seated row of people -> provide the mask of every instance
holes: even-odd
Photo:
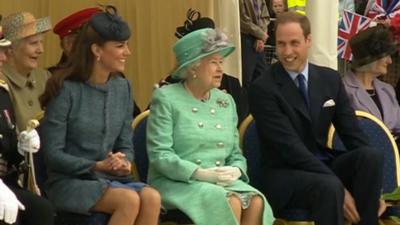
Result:
[[[130,83],[122,77],[127,57],[131,54],[127,44],[130,34],[129,26],[118,15],[114,7],[108,6],[104,10],[93,14],[82,27],[72,47],[70,58],[57,75],[50,78],[40,99],[41,107],[47,110],[41,125],[43,151],[48,172],[48,197],[56,209],[84,214],[103,212],[112,215],[108,224],[157,224],[162,203],[166,209],[180,209],[196,224],[272,224],[274,219],[272,211],[276,214],[289,207],[309,208],[316,224],[343,224],[344,218],[357,224],[378,224],[378,217],[384,210],[384,204],[379,199],[382,176],[382,154],[371,149],[359,127],[339,75],[335,71],[314,65],[307,61],[307,51],[311,44],[311,32],[308,17],[292,12],[283,13],[276,21],[276,39],[279,62],[273,65],[249,87],[250,110],[256,121],[262,145],[265,190],[257,190],[247,184],[246,161],[240,151],[237,128],[238,118],[233,97],[218,89],[223,78],[223,60],[235,50],[224,33],[213,27],[202,27],[191,30],[175,43],[174,50],[178,64],[171,76],[180,82],[155,90],[152,98],[147,133],[147,145],[150,164],[148,184],[133,181],[130,175],[133,153],[131,124],[133,107]],[[32,38],[47,30],[34,29],[36,33],[21,37],[29,45],[37,46],[22,68],[12,62],[25,58],[17,55],[10,63],[19,73],[26,74],[25,79],[34,79],[31,71],[37,67],[37,56],[42,52],[41,41]],[[350,151],[343,154],[326,152],[325,146],[328,128],[333,123]],[[35,89],[37,83],[25,81],[28,88]],[[392,50],[370,54],[384,56]],[[17,41],[17,45],[8,50],[13,51],[24,41]],[[12,102],[24,102],[14,98],[11,91]],[[38,138],[33,136],[27,139],[29,143]],[[15,77],[6,80],[9,85]],[[23,130],[24,120],[18,130]]]

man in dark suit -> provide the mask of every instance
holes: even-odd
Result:
[[[254,82],[249,90],[249,98],[250,110],[255,119],[261,141],[264,178],[264,192],[277,217],[286,208],[302,208],[310,210],[316,225],[344,225],[344,218],[353,223],[367,225],[378,225],[378,208],[380,214],[384,209],[384,204],[379,200],[382,180],[382,165],[383,157],[381,153],[369,147],[365,136],[359,127],[354,112],[349,103],[339,75],[336,71],[327,68],[314,65],[307,61],[307,52],[311,44],[310,24],[308,18],[294,12],[288,12],[281,15],[276,22],[276,40],[277,54],[280,62],[274,64],[259,78]],[[331,123],[333,123],[348,151],[341,153],[325,149],[328,130]]]

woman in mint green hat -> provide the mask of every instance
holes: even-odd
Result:
[[[235,48],[229,44],[225,34],[217,30],[207,28],[191,32],[175,43],[174,50],[178,65],[172,76],[184,80],[179,83],[169,85],[155,90],[152,99],[147,129],[147,145],[150,164],[148,179],[149,183],[159,191],[162,197],[162,202],[166,209],[178,209],[184,212],[197,225],[234,225],[243,224],[265,225],[274,223],[271,209],[265,198],[259,191],[247,184],[246,161],[241,153],[237,128],[237,116],[234,101],[230,95],[217,89],[221,82],[223,72],[222,65],[223,61]]]

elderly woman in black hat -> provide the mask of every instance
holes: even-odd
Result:
[[[400,109],[394,89],[391,85],[379,80],[378,77],[386,74],[388,66],[392,63],[391,54],[396,53],[396,46],[391,37],[390,30],[381,24],[377,26],[372,27],[360,32],[350,40],[353,56],[353,60],[351,66],[352,69],[344,76],[343,81],[351,103],[355,110],[360,110],[368,112],[380,119],[394,134],[400,134]]]
[[[130,36],[130,30],[127,24],[117,15],[115,7],[107,6],[104,12],[95,14],[82,29],[71,52],[72,56],[70,62],[64,73],[52,77],[47,84],[45,93],[41,98],[42,105],[46,110],[42,125],[43,143],[46,164],[49,172],[48,187],[48,196],[57,209],[72,212],[86,214],[93,212],[102,212],[112,214],[108,225],[157,225],[160,206],[160,196],[157,191],[142,183],[134,182],[131,177],[131,163],[133,159],[132,132],[131,126],[133,102],[131,92],[131,86],[127,80],[121,76],[127,59],[130,54],[127,41]]]

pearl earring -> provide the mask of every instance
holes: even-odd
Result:
[[[100,61],[100,56],[97,56],[96,59],[98,61]]]
[[[195,79],[197,78],[197,75],[195,74],[193,74],[192,78]]]

